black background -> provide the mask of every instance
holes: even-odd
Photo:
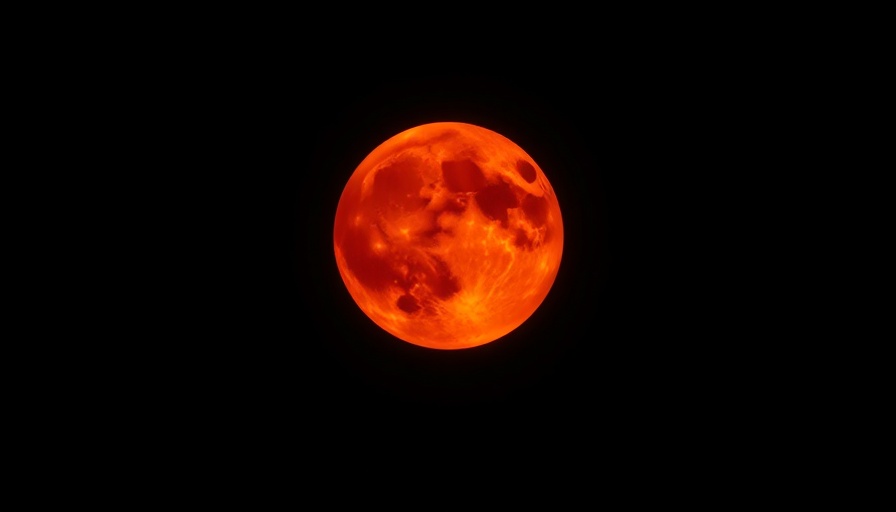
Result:
[[[495,73],[392,72],[355,81],[314,84],[299,92],[274,83],[271,94],[289,97],[283,102],[260,98],[259,112],[235,119],[237,133],[246,137],[230,141],[237,158],[218,179],[232,180],[225,206],[234,225],[220,256],[232,264],[220,278],[248,286],[247,297],[238,297],[235,317],[220,320],[250,322],[226,338],[235,351],[246,351],[253,376],[282,379],[281,386],[304,383],[297,393],[307,399],[366,406],[513,404],[572,402],[587,407],[623,393],[652,393],[687,376],[674,377],[679,356],[693,334],[674,317],[683,313],[692,297],[684,275],[694,266],[680,267],[683,259],[702,258],[690,240],[680,212],[690,206],[681,189],[696,161],[688,155],[690,124],[683,107],[668,104],[669,89],[650,87],[651,76],[631,79],[536,68]],[[496,130],[522,146],[545,170],[561,203],[565,232],[564,256],[556,282],[543,306],[519,329],[490,345],[462,351],[432,351],[398,341],[373,324],[353,302],[339,276],[332,247],[333,219],[341,191],[357,164],[381,142],[407,128],[434,121],[463,121]]]
[[[51,414],[40,432],[49,447],[79,450],[68,473],[96,478],[83,464],[100,463],[121,480],[150,486],[134,496],[158,496],[157,488],[196,487],[204,499],[248,491],[253,501],[281,488],[300,501],[317,482],[341,485],[326,497],[369,498],[352,485],[379,475],[400,486],[408,473],[436,486],[425,503],[436,503],[466,487],[490,487],[509,470],[514,478],[501,499],[547,490],[544,475],[562,474],[563,492],[581,489],[603,501],[608,487],[625,500],[703,494],[745,482],[727,497],[756,496],[754,487],[788,487],[806,464],[826,465],[831,398],[854,400],[837,365],[812,361],[822,343],[804,327],[829,325],[802,298],[803,285],[792,276],[811,274],[813,290],[824,290],[827,269],[792,250],[818,211],[801,203],[817,174],[804,158],[829,154],[807,125],[826,127],[828,55],[795,28],[813,24],[802,11],[789,18],[770,12],[657,10],[633,5],[628,13],[536,11],[488,20],[480,10],[435,3],[374,18],[342,4],[335,17],[296,6],[277,13],[226,6],[96,17],[102,31],[74,23],[72,43],[50,44],[48,60],[34,59],[34,68],[53,70],[38,90],[51,115],[32,117],[68,143],[40,149],[63,159],[64,183],[87,184],[93,195],[64,190],[74,201],[71,211],[95,213],[88,223],[64,209],[59,224],[74,226],[71,242],[51,241],[50,262],[79,278],[79,285],[34,290],[70,310],[69,319],[47,314],[33,324],[62,327],[62,335],[33,343],[41,368],[15,384],[47,388],[46,400],[29,400],[31,409]],[[333,222],[341,191],[357,165],[381,142],[410,127],[433,121],[462,121],[492,129],[519,144],[543,168],[559,199],[565,230],[563,259],[554,285],[541,307],[517,330],[483,347],[450,352],[421,348],[391,337],[363,314],[342,283],[333,252]],[[825,72],[799,79],[808,57]],[[49,189],[60,189],[55,175],[36,173]],[[390,502],[407,488],[386,484]],[[100,243],[79,238],[99,226]],[[814,405],[825,414],[799,421]],[[835,337],[836,354],[850,337]]]
[[[371,428],[387,424],[392,431],[449,428],[458,433],[487,418],[505,425],[536,425],[558,438],[573,430],[607,430],[622,435],[685,424],[739,414],[765,384],[750,371],[763,349],[753,342],[740,285],[751,271],[731,234],[743,229],[742,217],[726,206],[743,196],[739,185],[755,162],[748,148],[758,135],[752,130],[764,109],[762,85],[751,77],[734,47],[606,38],[610,45],[578,46],[576,54],[514,50],[513,45],[468,46],[404,55],[387,43],[346,55],[253,31],[254,40],[222,46],[194,45],[149,80],[141,109],[153,121],[157,163],[178,202],[163,266],[174,274],[163,328],[151,357],[164,376],[158,385],[185,415],[229,419],[248,428],[282,432],[302,428],[324,432],[336,417]],[[538,162],[556,191],[563,217],[566,244],[557,280],[541,307],[519,329],[485,346],[457,351],[430,350],[405,343],[378,328],[354,303],[339,275],[333,250],[333,221],[341,191],[359,162],[382,141],[412,126],[435,121],[461,121],[487,127],[513,140]]]
[[[398,483],[408,472],[437,486],[427,504],[474,483],[490,486],[508,469],[523,476],[505,496],[537,493],[545,474],[575,473],[568,486],[588,491],[616,486],[627,501],[746,482],[743,496],[773,479],[789,486],[800,458],[813,462],[826,456],[817,420],[797,421],[806,408],[827,409],[831,396],[846,397],[836,365],[814,363],[819,344],[803,327],[828,325],[803,302],[794,273],[812,273],[819,265],[790,251],[818,210],[803,208],[805,157],[829,154],[805,126],[826,120],[827,53],[793,27],[811,25],[804,14],[689,11],[631,6],[629,13],[521,11],[490,20],[480,10],[435,3],[374,17],[341,4],[335,16],[297,6],[279,12],[217,7],[96,16],[97,30],[72,22],[73,42],[49,43],[48,59],[32,64],[52,75],[36,89],[50,112],[31,121],[61,135],[65,144],[40,149],[64,159],[62,183],[88,184],[92,195],[63,190],[75,200],[71,211],[95,213],[88,223],[63,209],[59,224],[74,226],[71,242],[53,239],[49,260],[80,279],[78,286],[34,290],[70,310],[68,319],[47,314],[33,325],[62,327],[61,336],[29,344],[41,353],[39,370],[16,384],[47,388],[46,400],[29,400],[33,409],[52,416],[40,426],[48,445],[83,451],[68,461],[79,476],[86,463],[104,462],[119,479],[155,486],[214,484],[203,499],[244,489],[254,476],[263,488],[293,490],[303,500],[308,481],[344,484],[332,497],[361,496],[348,476],[384,476]],[[415,125],[436,121],[464,121],[495,130],[519,144],[543,168],[559,199],[565,230],[563,258],[556,281],[544,303],[522,326],[499,340],[474,349],[438,352],[401,342],[372,323],[354,303],[339,276],[333,249],[333,222],[341,191],[359,162],[382,141]],[[808,57],[825,72],[799,80]],[[52,174],[34,173],[53,190],[61,188]],[[98,226],[100,242],[78,238]],[[137,465],[150,475],[144,479],[127,470]],[[825,288],[823,267],[812,285]]]

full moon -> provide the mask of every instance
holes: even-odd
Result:
[[[344,284],[357,305],[376,325],[405,342],[433,349],[452,350],[479,346],[496,340],[521,326],[545,300],[557,276],[562,256],[564,233],[559,202],[543,170],[524,150],[505,136],[480,126],[457,122],[437,122],[409,128],[378,145],[357,167],[345,185],[336,210],[334,229],[335,259]]]

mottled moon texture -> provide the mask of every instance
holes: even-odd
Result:
[[[349,293],[364,313],[381,328],[404,341],[424,347],[448,350],[476,347],[503,337],[524,323],[543,302],[554,283],[562,257],[564,233],[559,202],[543,170],[522,148],[498,133],[476,125],[454,122],[440,122],[417,126],[393,136],[374,149],[356,168],[342,192],[335,215],[334,246],[337,266]]]

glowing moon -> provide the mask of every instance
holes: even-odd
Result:
[[[361,310],[382,329],[409,343],[435,349],[461,349],[487,344],[509,333],[526,321],[544,301],[556,278],[561,260],[564,234],[559,203],[545,173],[527,153],[508,138],[482,127],[454,121],[420,125],[395,135],[378,146],[356,167],[341,195],[335,216],[334,243],[336,262],[345,286]]]

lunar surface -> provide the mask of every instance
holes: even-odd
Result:
[[[379,144],[358,166],[346,184],[337,207],[334,228],[334,247],[337,266],[349,293],[363,312],[378,326],[405,342],[434,349],[462,349],[486,344],[510,333],[526,321],[544,301],[556,278],[562,256],[564,232],[558,200],[543,170],[525,151],[503,135],[473,124],[442,122],[413,127]]]

